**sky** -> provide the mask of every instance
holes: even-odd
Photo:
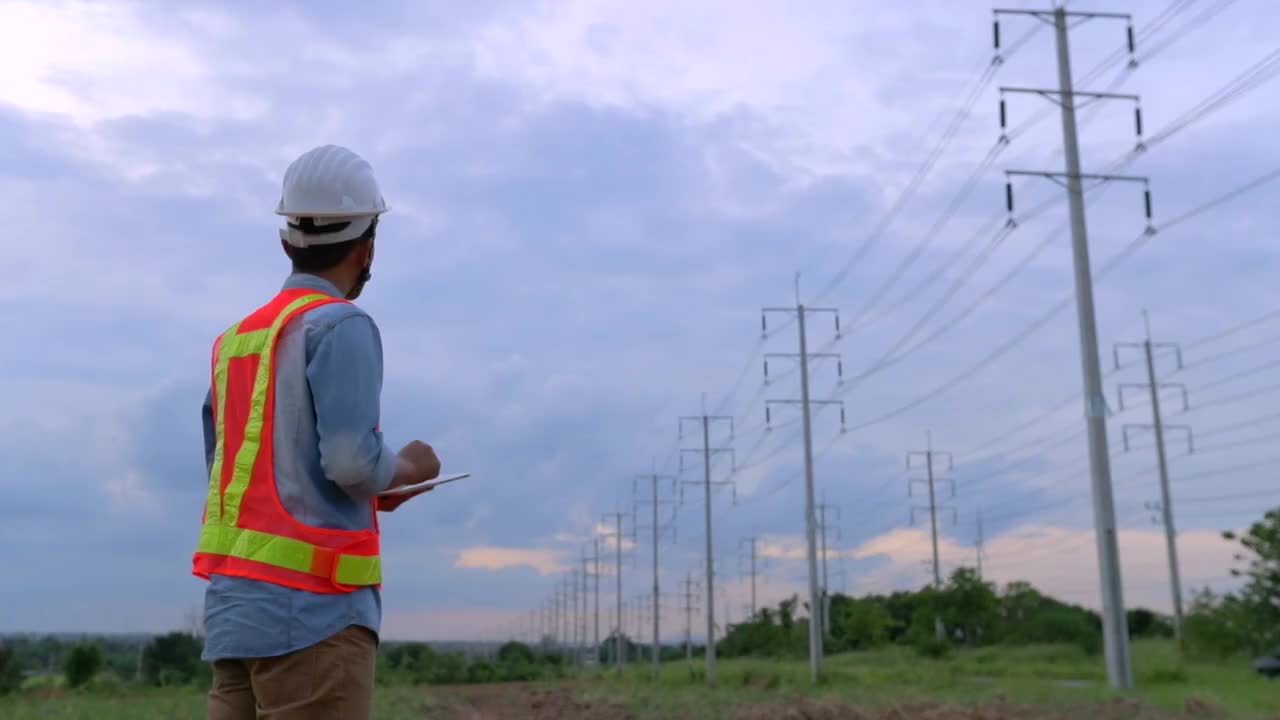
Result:
[[[1015,227],[1006,227],[1005,170],[1063,171],[1058,107],[1039,95],[1007,93],[1008,142],[1000,141],[998,87],[1057,87],[1053,32],[1029,16],[1004,18],[1002,61],[993,63],[990,5],[969,0],[647,3],[600,0],[433,2],[0,2],[0,25],[14,30],[0,55],[0,196],[5,198],[0,295],[0,542],[17,554],[0,581],[0,632],[158,632],[180,627],[202,603],[203,583],[188,573],[205,491],[199,416],[212,338],[273,294],[287,273],[273,210],[287,163],[316,144],[345,144],[372,162],[392,211],[382,221],[373,280],[359,302],[379,323],[386,355],[382,426],[393,447],[418,438],[435,446],[447,471],[474,475],[385,517],[384,635],[402,639],[494,639],[525,634],[594,541],[602,549],[602,605],[613,606],[614,549],[622,550],[623,599],[633,606],[652,586],[647,472],[659,474],[664,637],[684,634],[680,581],[705,573],[700,427],[677,419],[706,413],[735,419],[710,426],[716,482],[712,513],[718,616],[741,621],[751,597],[743,550],[757,537],[757,602],[773,602],[805,589],[803,443],[795,404],[800,382],[794,359],[767,355],[798,352],[797,325],[774,313],[761,337],[761,308],[805,305],[840,311],[806,316],[813,359],[810,391],[824,403],[813,415],[814,490],[827,509],[829,587],[861,594],[919,587],[931,580],[929,527],[919,464],[905,454],[933,447],[937,455],[941,572],[976,563],[980,512],[985,578],[1001,584],[1022,578],[1075,604],[1099,605],[1066,195],[1046,178],[1015,178]],[[1166,387],[1160,394],[1167,421],[1192,430],[1168,430],[1171,484],[1184,588],[1230,589],[1233,547],[1219,536],[1280,503],[1275,483],[1280,315],[1273,279],[1280,113],[1273,62],[1223,98],[1232,81],[1272,55],[1280,7],[1266,0],[1146,0],[1072,4],[1072,8],[1132,11],[1139,44],[1137,66],[1126,65],[1123,23],[1098,19],[1071,30],[1071,58],[1079,88],[1140,96],[1147,150],[1134,154],[1133,99],[1098,100],[1079,113],[1083,168],[1149,178],[1156,234],[1144,235],[1142,183],[1115,181],[1088,192],[1087,211],[1126,602],[1167,611],[1171,603],[1152,437],[1150,406],[1142,389],[1117,386],[1147,381],[1140,349],[1125,348],[1114,372],[1112,345],[1143,341],[1146,309],[1155,341],[1182,344],[1154,358]],[[624,512],[620,549],[605,515]]]

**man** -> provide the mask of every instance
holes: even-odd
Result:
[[[437,478],[441,466],[430,445],[415,440],[396,454],[384,444],[378,425],[383,367],[380,334],[372,319],[353,304],[370,278],[378,219],[387,209],[369,163],[345,148],[324,145],[302,155],[287,169],[277,213],[288,219],[279,236],[294,269],[278,296],[227,330],[213,345],[211,388],[202,411],[209,490],[192,572],[207,580],[204,659],[214,665],[207,712],[210,720],[357,720],[370,717],[381,610],[378,510],[391,511],[408,497],[378,498],[380,492]]]

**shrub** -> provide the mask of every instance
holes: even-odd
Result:
[[[69,687],[75,689],[83,686],[91,680],[102,667],[103,661],[101,650],[97,645],[87,644],[81,644],[72,648],[64,665],[64,673]]]
[[[914,643],[914,647],[919,656],[938,659],[947,657],[951,651],[951,645],[944,640],[940,640],[934,637],[927,637],[929,638],[917,639]]]

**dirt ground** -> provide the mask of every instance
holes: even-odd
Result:
[[[507,684],[464,685],[432,688],[432,693],[439,705],[438,716],[441,720],[577,720],[589,718],[595,720],[630,720],[634,716],[623,707],[602,702],[578,699],[568,686],[551,690],[536,689],[522,684]]]
[[[1190,699],[1183,712],[1172,713],[1147,706],[1133,700],[1120,700],[1057,710],[999,702],[964,708],[934,704],[913,704],[873,710],[860,709],[840,703],[794,698],[788,700],[740,707],[731,715],[733,720],[1173,720],[1182,719],[1213,720],[1224,717],[1215,707]],[[553,690],[537,689],[520,684],[498,684],[433,688],[438,711],[431,717],[443,720],[632,720],[638,716],[625,707],[607,702],[579,699],[568,685]],[[692,713],[676,720],[701,720]]]

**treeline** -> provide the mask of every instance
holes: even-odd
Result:
[[[894,644],[912,646],[925,655],[944,655],[954,647],[1002,644],[1071,643],[1092,654],[1101,649],[1101,621],[1096,612],[1046,596],[1027,582],[1012,582],[1001,588],[982,580],[974,569],[960,568],[940,587],[855,598],[837,593],[829,599],[830,614],[824,650],[831,653],[868,649]],[[1269,511],[1243,535],[1224,533],[1226,539],[1240,542],[1239,567],[1229,571],[1244,581],[1240,591],[1219,595],[1205,589],[1193,595],[1184,624],[1184,649],[1191,655],[1217,658],[1247,654],[1280,653],[1280,511]],[[807,654],[809,607],[793,596],[776,607],[759,610],[750,622],[732,626],[726,638],[717,643],[717,652],[724,656],[800,657]],[[1132,609],[1126,614],[1131,639],[1173,637],[1173,626],[1169,617],[1144,609]]]
[[[957,569],[941,587],[858,598],[836,593],[829,599],[829,626],[823,648],[829,653],[873,649],[893,644],[912,646],[926,655],[943,655],[955,646],[1056,643],[1075,644],[1091,655],[1101,649],[1101,621],[1096,612],[1046,596],[1027,582],[1013,582],[998,591],[994,584],[983,581],[972,568]],[[717,653],[726,656],[800,657],[808,653],[808,605],[793,597],[772,608],[760,609],[752,621],[733,626],[727,637],[717,644]],[[1174,631],[1168,619],[1144,608],[1128,611],[1130,634],[1135,637],[1171,637]],[[801,608],[807,617],[797,617]]]
[[[383,644],[379,651],[377,677],[378,683],[385,686],[415,684],[448,684],[533,681],[562,677],[565,670],[565,657],[560,653],[539,650],[519,642],[512,641],[504,644],[491,656],[470,656],[458,651],[438,651],[426,643],[396,642]]]
[[[20,690],[26,682],[35,682],[37,687],[55,684],[60,677],[66,687],[111,690],[131,685],[174,686],[195,684],[207,686],[212,671],[200,660],[203,644],[199,637],[182,631],[154,637],[72,636],[10,636],[0,640],[0,695]]]

